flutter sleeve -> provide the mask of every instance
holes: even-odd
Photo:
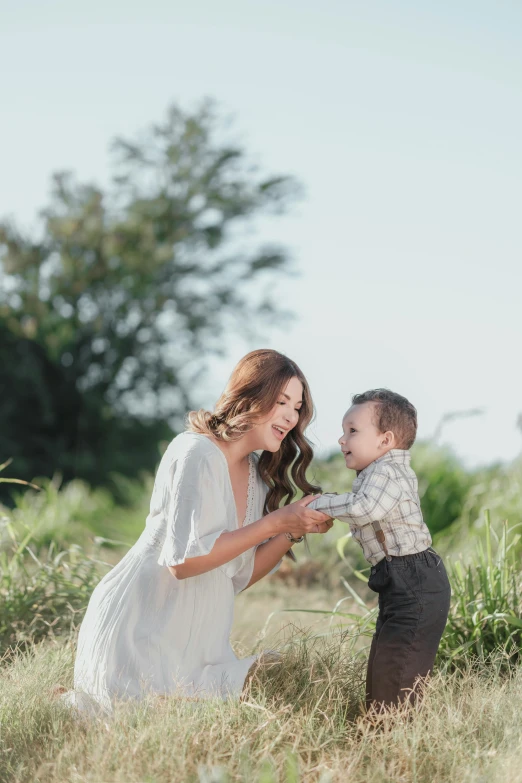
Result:
[[[172,566],[181,564],[190,558],[208,555],[223,532],[235,530],[235,522],[226,503],[223,472],[221,465],[202,447],[199,442],[168,465],[164,498],[165,536],[158,561],[159,565]],[[235,562],[241,558],[236,558],[222,567],[231,578],[242,564]]]

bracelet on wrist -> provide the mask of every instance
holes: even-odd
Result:
[[[289,532],[285,532],[284,534],[289,541],[293,544],[300,543],[304,540],[304,535],[303,535],[298,538],[294,538]]]

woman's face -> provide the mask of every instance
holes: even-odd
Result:
[[[256,450],[260,449],[272,452],[277,452],[288,432],[297,425],[299,418],[299,413],[303,404],[303,385],[297,377],[292,377],[281,391],[277,401],[268,418],[255,425],[254,430],[256,442],[260,444],[255,446]]]

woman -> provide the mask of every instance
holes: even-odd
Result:
[[[281,501],[291,502],[295,486],[307,494],[317,490],[304,477],[313,453],[303,433],[314,412],[307,382],[298,367],[286,357],[270,349],[251,352],[239,362],[213,413],[202,410],[188,414],[188,430],[175,438],[168,447],[158,469],[145,530],[127,555],[104,577],[92,594],[79,634],[75,673],[75,690],[66,695],[66,702],[89,711],[97,704],[110,711],[114,698],[138,698],[146,692],[203,697],[240,695],[256,655],[238,661],[230,645],[234,595],[266,576],[305,533],[326,531],[332,523],[327,515],[306,508],[312,495],[279,509]]]

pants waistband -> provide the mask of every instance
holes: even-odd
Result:
[[[405,565],[409,562],[417,560],[427,560],[428,554],[429,553],[439,559],[440,557],[437,552],[430,547],[420,552],[399,556],[391,556],[391,562],[394,562],[398,564],[404,563]],[[384,563],[388,562],[385,557],[372,567],[372,570],[384,567]]]

